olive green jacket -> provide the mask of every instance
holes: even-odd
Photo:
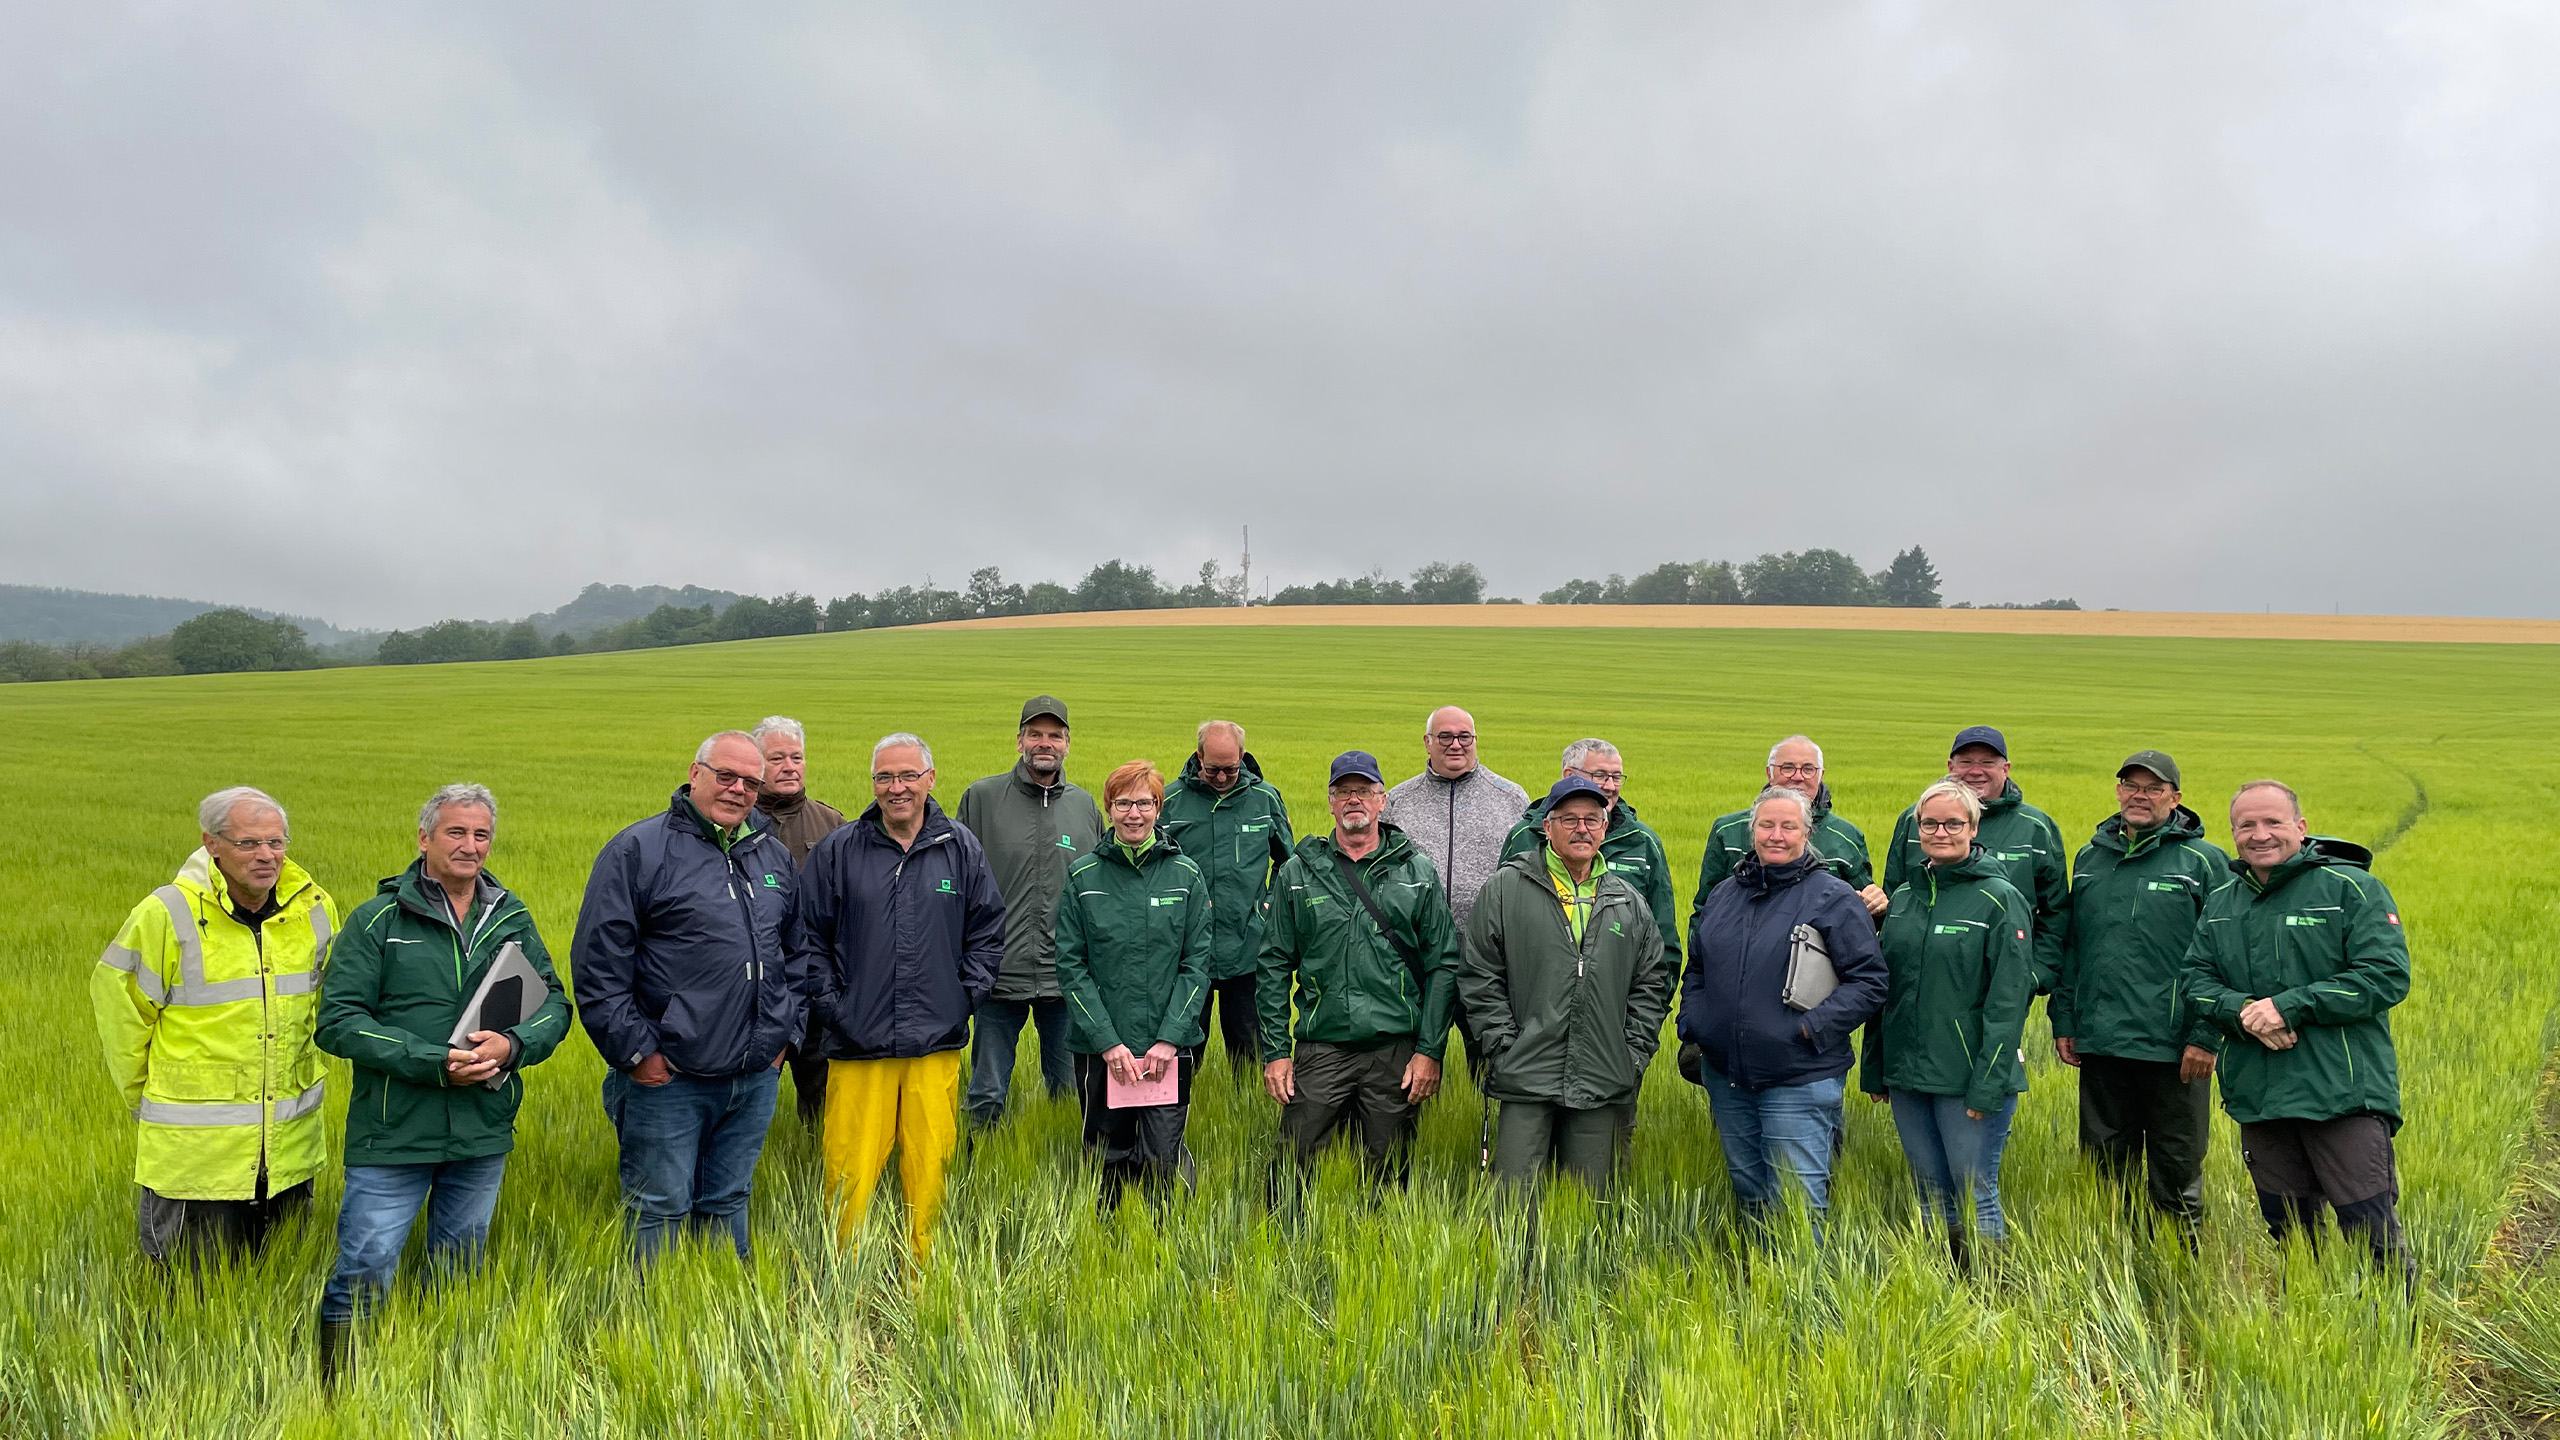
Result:
[[[1207,876],[1213,905],[1210,978],[1216,982],[1254,973],[1260,951],[1265,909],[1274,875],[1289,857],[1295,842],[1286,806],[1277,789],[1264,781],[1254,756],[1242,756],[1243,773],[1235,787],[1221,794],[1200,778],[1199,755],[1195,752],[1176,781],[1167,787],[1158,824],[1159,833],[1176,842]]]
[[[2120,815],[2104,820],[2076,858],[2061,972],[2047,1006],[2053,1036],[2073,1038],[2080,1053],[2150,1061],[2177,1061],[2188,1044],[2219,1051],[2220,1037],[2185,1005],[2181,982],[2183,962],[2209,897],[2234,882],[2225,854],[2202,838],[2202,824],[2193,811],[2180,807],[2150,830],[2128,832]]]
[[[1967,859],[1942,867],[1923,867],[1893,891],[1879,939],[1890,978],[1884,1009],[1866,1029],[1860,1072],[1862,1088],[1871,1095],[1899,1091],[1963,1097],[1968,1109],[1989,1113],[2026,1088],[2021,1040],[2035,985],[2027,907],[1998,864],[1978,845]]]
[[[2059,979],[2071,897],[2067,864],[2069,855],[2057,824],[2044,811],[2027,803],[2013,779],[2000,796],[1985,802],[1976,841],[2020,894],[2030,900],[2033,913],[2028,918],[2032,941],[2036,993],[2048,993]],[[1889,893],[1926,867],[1926,857],[1919,840],[1914,808],[1906,808],[1897,821],[1886,857],[1882,885]]]
[[[1544,845],[1502,863],[1481,891],[1465,932],[1459,986],[1461,1002],[1483,1046],[1489,1072],[1481,1089],[1492,1099],[1552,1103],[1580,1110],[1621,1104],[1634,1099],[1668,1013],[1676,970],[1666,959],[1660,928],[1641,894],[1622,877],[1602,871],[1594,905],[1578,945],[1547,870]]]
[[[1454,925],[1436,868],[1397,826],[1381,822],[1379,845],[1356,864],[1362,880],[1398,938],[1421,960],[1422,983],[1373,921],[1341,872],[1341,853],[1330,832],[1303,838],[1276,877],[1261,946],[1256,992],[1264,1055],[1273,1058],[1293,1057],[1298,1040],[1361,1047],[1413,1038],[1417,1052],[1436,1060],[1443,1056],[1451,1020],[1459,955]]]
[[[1201,1019],[1208,978],[1210,910],[1207,884],[1196,864],[1160,835],[1133,858],[1115,837],[1107,837],[1068,868],[1056,909],[1055,974],[1070,1018],[1069,1049],[1096,1056],[1123,1044],[1140,1055],[1159,1042],[1187,1048],[1203,1042]]]
[[[1658,834],[1641,820],[1632,804],[1622,799],[1613,806],[1600,852],[1611,870],[1632,884],[1645,900],[1665,941],[1666,960],[1676,972],[1680,966],[1683,944],[1667,852]],[[1501,858],[1537,853],[1544,845],[1542,828],[1550,802],[1543,796],[1530,803],[1522,818],[1507,837]]]

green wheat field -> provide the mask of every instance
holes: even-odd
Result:
[[[1252,629],[875,632],[501,664],[0,688],[0,1007],[10,1020],[0,1145],[0,1435],[312,1436],[2373,1435],[2528,1433],[2560,1416],[2560,1273],[2547,1222],[2560,1185],[2536,1123],[2560,977],[2560,649],[1787,631]],[[194,848],[193,803],[218,785],[258,783],[291,808],[295,856],[349,906],[413,855],[415,806],[439,782],[485,781],[503,802],[492,871],[525,896],[564,961],[589,860],[615,829],[662,807],[702,735],[780,711],[810,726],[813,794],[858,811],[872,738],[911,728],[936,745],[942,798],[1010,763],[1014,711],[1035,690],[1063,695],[1076,712],[1070,775],[1088,785],[1133,755],[1177,768],[1202,717],[1236,718],[1303,829],[1321,826],[1324,761],[1357,746],[1412,774],[1431,705],[1468,704],[1491,766],[1537,790],[1566,740],[1596,732],[1623,748],[1633,800],[1692,878],[1707,822],[1752,795],[1767,745],[1797,729],[1825,744],[1840,809],[1879,839],[1968,722],[2005,728],[2023,788],[2078,843],[2112,806],[2112,767],[2136,747],[2170,749],[2217,841],[2234,783],[2273,774],[2301,788],[2315,829],[2371,844],[2406,916],[2416,988],[2394,1018],[2406,1087],[2402,1202],[2425,1282],[2414,1307],[2346,1252],[2277,1251],[2260,1230],[2229,1124],[2218,1115],[2202,1258],[2129,1231],[2076,1155],[2073,1078],[2052,1061],[2040,1013],[2003,1187],[2017,1237],[1995,1269],[1963,1281],[1913,1225],[1907,1177],[1886,1115],[1853,1096],[1827,1250],[1798,1233],[1755,1255],[1740,1245],[1706,1103],[1661,1055],[1647,1080],[1629,1180],[1610,1206],[1560,1186],[1531,1206],[1494,1196],[1477,1174],[1478,1097],[1461,1076],[1427,1109],[1413,1192],[1377,1200],[1338,1157],[1296,1213],[1274,1219],[1262,1201],[1276,1108],[1217,1063],[1204,1068],[1189,1135],[1202,1169],[1197,1195],[1099,1220],[1073,1111],[1018,1075],[1014,1118],[958,1165],[938,1250],[910,1279],[892,1203],[851,1250],[833,1245],[814,1149],[783,1102],[758,1179],[754,1263],[690,1248],[641,1283],[621,1257],[613,1139],[597,1100],[602,1064],[582,1037],[533,1072],[486,1269],[436,1290],[404,1285],[363,1336],[356,1380],[326,1404],[311,1369],[312,1318],[333,1247],[338,1176],[324,1172],[314,1214],[245,1267],[173,1280],[135,1256],[130,1132],[104,1075],[84,987],[121,914]]]

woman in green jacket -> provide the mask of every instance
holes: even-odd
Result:
[[[2006,1234],[1997,1185],[2000,1159],[2025,1077],[2020,1043],[2026,1013],[2035,990],[2031,911],[1997,864],[1975,842],[1983,806],[1972,790],[1957,780],[1943,780],[1924,790],[1913,812],[1926,863],[1892,892],[1880,939],[1891,983],[1883,1012],[1868,1028],[1861,1069],[1863,1090],[1876,1099],[1888,1097],[1924,1211],[1942,1223],[1959,1266],[1968,1260],[1962,1193],[1971,1190],[1974,1226],[1995,1242]]]
[[[1104,794],[1110,833],[1068,868],[1055,925],[1056,972],[1066,1008],[1087,1145],[1104,1152],[1100,1208],[1116,1209],[1126,1183],[1134,1179],[1160,1195],[1176,1176],[1191,1184],[1193,1164],[1182,1138],[1203,1035],[1202,1014],[1211,957],[1211,892],[1199,867],[1156,831],[1165,783],[1150,761],[1133,760],[1111,773]],[[1122,1092],[1169,1081],[1171,1094],[1149,1102]]]

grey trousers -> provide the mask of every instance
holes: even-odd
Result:
[[[1556,1169],[1578,1177],[1596,1196],[1607,1198],[1631,1106],[1604,1106],[1585,1110],[1544,1102],[1505,1100],[1500,1103],[1492,1162],[1494,1175],[1513,1182],[1533,1182],[1551,1161]]]
[[[309,1209],[314,1184],[307,1180],[274,1195],[240,1200],[193,1200],[164,1197],[146,1187],[138,1187],[137,1238],[142,1254],[158,1263],[182,1258],[192,1266],[220,1254],[238,1256],[254,1254],[262,1248],[272,1225]]]
[[[1401,1078],[1416,1049],[1414,1040],[1404,1039],[1364,1049],[1311,1041],[1299,1042],[1294,1059],[1296,1098],[1284,1108],[1280,1122],[1281,1160],[1285,1167],[1301,1168],[1310,1163],[1333,1134],[1349,1129],[1357,1134],[1373,1178],[1404,1184],[1410,1176],[1410,1153],[1419,1111],[1405,1096]]]

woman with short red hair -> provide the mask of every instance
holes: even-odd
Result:
[[[1116,1209],[1127,1181],[1135,1179],[1157,1196],[1178,1176],[1189,1185],[1193,1167],[1182,1137],[1203,1034],[1200,1022],[1210,963],[1210,912],[1208,884],[1199,868],[1156,830],[1165,784],[1152,763],[1141,758],[1113,770],[1104,793],[1108,834],[1068,868],[1055,928],[1056,973],[1068,1012],[1087,1145],[1103,1151],[1102,1210]]]

